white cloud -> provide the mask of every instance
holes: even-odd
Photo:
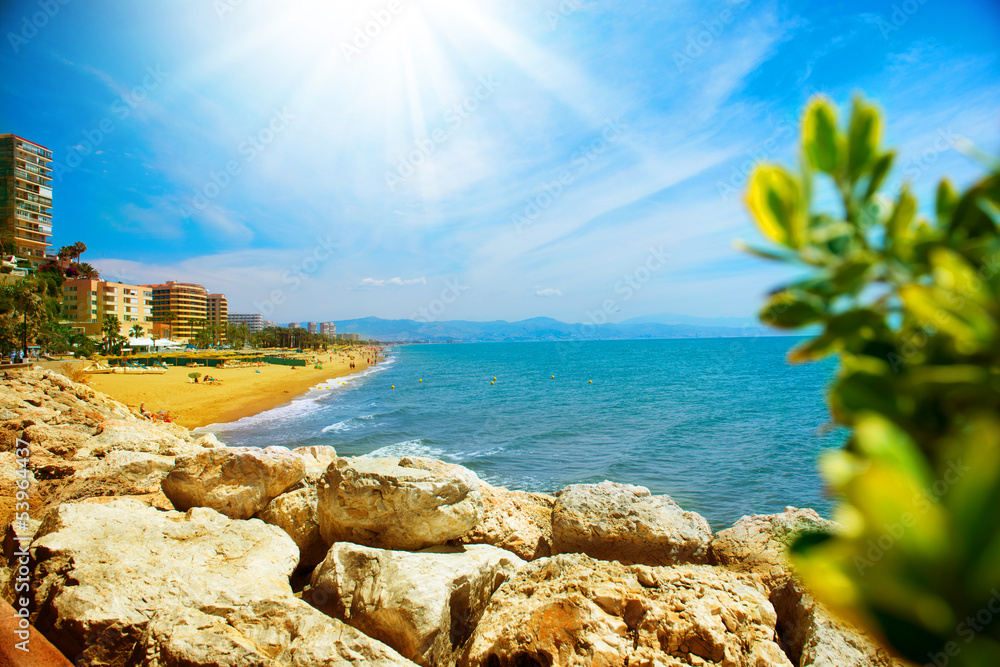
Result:
[[[536,297],[544,297],[549,298],[562,296],[561,290],[552,288],[546,288],[544,289],[538,289],[534,292]]]
[[[376,287],[383,287],[391,285],[399,286],[421,284],[426,284],[426,278],[422,276],[421,277],[412,279],[402,279],[398,277],[387,279],[381,279],[365,278],[360,282],[361,286]]]

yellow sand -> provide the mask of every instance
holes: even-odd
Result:
[[[344,376],[367,368],[364,353],[355,354],[356,369],[350,370],[348,359],[327,353],[318,355],[324,369],[315,369],[312,364],[294,369],[279,365],[245,368],[205,368],[171,367],[163,374],[90,374],[90,386],[136,409],[142,402],[150,412],[168,411],[173,421],[189,428],[234,421],[281,405],[328,379]],[[213,376],[222,381],[220,385],[192,384],[188,374],[194,371]]]

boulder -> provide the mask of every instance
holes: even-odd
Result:
[[[570,485],[556,494],[556,500],[552,515],[552,553],[585,553],[594,558],[619,561],[628,564],[664,565],[705,562],[712,534],[707,521],[697,513],[685,511],[667,495],[653,496],[647,488],[604,481],[599,484]]]
[[[91,430],[70,425],[51,426],[44,424],[35,424],[24,429],[21,437],[26,441],[40,446],[52,454],[67,457],[72,457],[78,449],[88,448],[92,435]]]
[[[896,664],[891,656],[870,636],[836,617],[807,593],[795,576],[786,556],[787,548],[804,532],[836,532],[838,524],[823,518],[813,510],[787,507],[781,514],[744,516],[731,527],[720,532],[714,537],[710,549],[710,560],[733,571],[754,574],[767,590],[778,617],[777,627],[781,644],[795,665],[802,667],[891,667]]]
[[[100,432],[91,439],[87,446],[94,456],[100,457],[111,451],[118,450],[134,451],[160,455],[175,456],[199,452],[202,448],[189,441],[187,430],[176,424],[145,421],[131,416],[125,419],[110,419],[101,423]]]
[[[101,480],[108,485],[118,489],[118,495],[131,495],[155,493],[159,491],[162,482],[175,465],[174,457],[123,450],[116,450],[110,452],[96,464],[75,472],[74,477],[78,480]]]
[[[243,665],[304,666],[338,664],[370,658],[380,664],[407,664],[399,655],[295,599],[288,580],[298,560],[298,549],[282,530],[257,520],[233,521],[212,509],[196,507],[187,512],[159,511],[134,500],[118,499],[105,504],[64,504],[46,517],[32,546],[36,558],[33,624],[78,665]]]
[[[496,589],[524,565],[524,561],[506,550],[484,545],[461,547],[439,547],[419,552],[390,551],[347,543],[336,543],[313,573],[310,585],[302,597],[318,608],[394,648],[407,658],[424,666],[454,664],[453,656],[468,637]]]
[[[209,611],[177,607],[161,611],[151,618],[140,644],[147,648],[141,667],[237,667],[264,665],[271,667],[325,667],[329,665],[371,665],[375,667],[404,666],[413,664],[385,645],[295,599],[284,598],[258,602],[235,610]]]
[[[488,544],[511,551],[523,559],[530,560],[551,555],[552,532],[551,527],[551,516],[555,500],[553,496],[547,494],[512,491],[502,487],[494,487],[482,482],[480,486],[485,508],[483,521],[458,541],[464,544]]]
[[[271,500],[265,508],[258,513],[256,517],[267,523],[283,529],[293,540],[300,550],[299,569],[306,569],[314,567],[324,559],[328,548],[320,535],[317,517],[317,492],[315,487],[307,485],[282,494]]]
[[[259,512],[274,498],[288,490],[304,478],[305,472],[302,459],[283,447],[271,447],[265,448],[242,447],[205,449],[196,454],[178,457],[175,467],[163,481],[163,492],[180,511],[194,507],[209,507],[233,519],[247,519]]]
[[[725,665],[729,667],[792,667],[775,640],[775,612],[753,578],[702,565],[654,567],[596,560],[582,554],[567,554],[537,560],[529,564],[496,592],[467,645],[459,664],[473,666],[542,665],[552,667],[575,665],[617,666],[660,665],[667,667],[698,665]]]
[[[386,549],[417,550],[441,544],[464,535],[479,523],[483,514],[483,503],[478,476],[464,467],[421,458],[383,459],[368,458],[340,459],[330,466],[320,481],[318,489],[318,517],[321,534],[328,544],[344,541]]]
[[[314,483],[318,481],[326,471],[330,464],[337,460],[338,456],[334,447],[330,446],[314,446],[295,447],[292,451],[301,457],[306,468],[306,474],[310,481]]]

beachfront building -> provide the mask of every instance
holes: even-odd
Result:
[[[320,334],[327,335],[333,337],[336,333],[336,324],[331,322],[325,322],[320,325]]]
[[[338,339],[352,341],[360,341],[361,339],[360,334],[346,333],[341,334],[336,334],[336,338]]]
[[[152,290],[152,302],[153,319],[156,324],[156,332],[159,337],[169,332],[170,337],[182,340],[191,340],[199,329],[198,322],[208,319],[208,292],[202,285],[189,283],[179,283],[172,280],[163,284],[146,286]],[[170,321],[169,312],[175,317]]]
[[[214,326],[219,340],[226,340],[226,327],[228,320],[228,304],[224,294],[209,294],[207,298],[207,321],[210,326]]]
[[[302,328],[299,322],[291,322],[287,325],[289,329],[298,329]]]
[[[133,285],[90,279],[77,279],[71,278],[65,280],[62,286],[62,320],[76,332],[90,336],[101,335],[105,317],[109,315],[116,316],[121,323],[120,332],[123,336],[130,336],[134,326],[139,325],[143,331],[143,335],[151,334],[153,328],[152,295],[149,286]]]
[[[265,326],[273,326],[273,324],[265,321],[260,313],[228,313],[228,322],[235,325],[245,324],[251,333],[257,333],[263,330]]]
[[[6,256],[11,254],[29,261],[34,269],[48,262],[45,255],[51,246],[52,226],[52,186],[51,171],[52,154],[49,149],[12,134],[0,134],[0,242],[6,246],[1,254]]]
[[[314,334],[318,333],[318,326],[316,322],[309,322],[308,325],[308,332],[312,334]]]

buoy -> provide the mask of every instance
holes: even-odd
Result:
[[[421,383],[424,381],[421,379],[419,379],[419,382]]]
[[[555,376],[553,375],[550,377],[553,379],[555,379]]]
[[[395,387],[394,384],[393,386],[392,384],[391,389],[393,389],[394,391]]]
[[[497,378],[495,377],[491,378],[494,380],[492,381],[496,381]]]
[[[591,380],[589,380],[588,383],[591,384],[594,382]]]
[[[495,382],[493,381],[491,381],[491,386],[495,384]]]

